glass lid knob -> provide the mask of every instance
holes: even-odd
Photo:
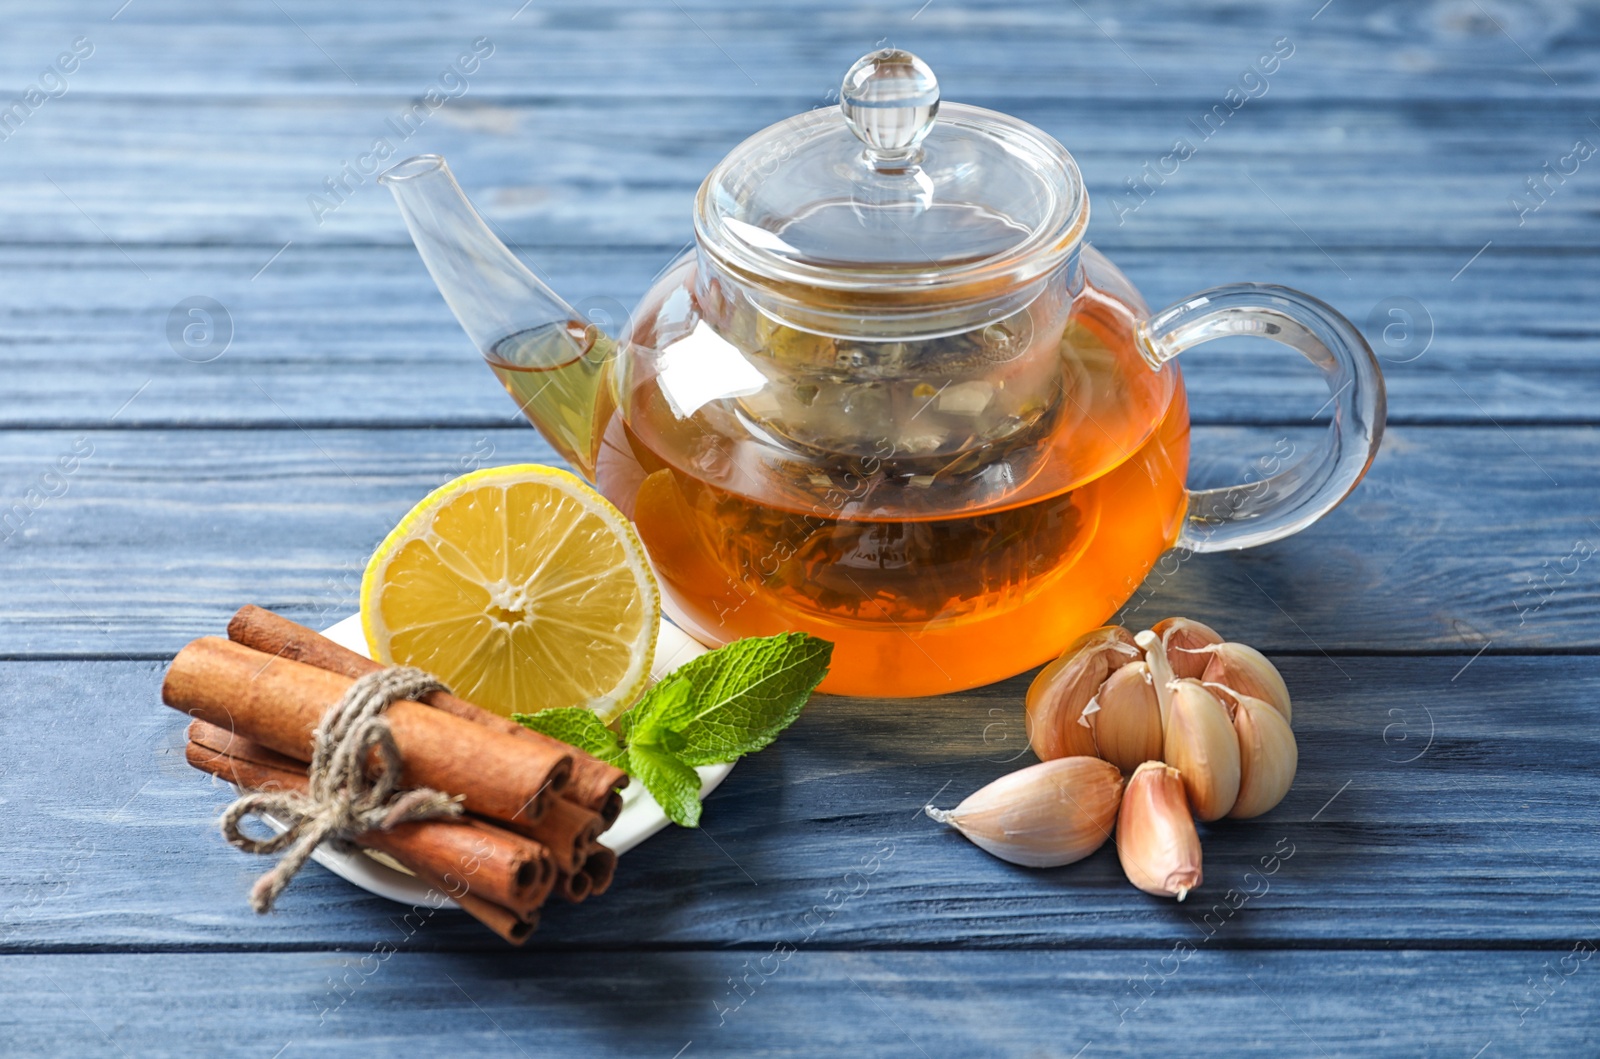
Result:
[[[913,54],[889,47],[869,54],[858,60],[845,75],[840,92],[840,108],[849,127],[867,147],[866,154],[874,164],[903,164],[915,158],[918,146],[934,125],[940,102],[938,81],[929,66]]]

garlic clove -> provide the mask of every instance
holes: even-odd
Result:
[[[1213,821],[1227,815],[1237,799],[1240,782],[1240,751],[1238,737],[1226,708],[1218,698],[1196,680],[1177,680],[1170,685],[1172,703],[1165,729],[1163,760],[1178,770],[1196,818],[1203,821]]]
[[[1031,867],[1050,867],[1072,863],[1094,853],[1111,835],[1122,797],[1122,776],[1114,766],[1095,757],[1075,756],[1046,761],[1006,775],[975,792],[950,811],[926,807],[927,816],[954,827],[982,849],[1008,862]]]
[[[1101,686],[1093,703],[1099,707],[1089,716],[1099,755],[1125,773],[1130,773],[1144,762],[1159,759],[1163,751],[1163,738],[1158,698],[1147,664],[1143,662],[1131,662],[1114,671]]]
[[[1145,661],[1157,692],[1161,725],[1165,731],[1171,706],[1170,686],[1174,678],[1165,648],[1161,644],[1160,637],[1152,631],[1146,630],[1136,634],[1135,641],[1138,647],[1143,650]]]
[[[1220,696],[1230,708],[1234,706],[1239,696],[1251,696],[1275,706],[1292,725],[1292,711],[1289,693],[1282,676],[1269,660],[1256,649],[1241,643],[1226,642],[1205,649],[1210,657],[1201,679]]]
[[[1172,617],[1159,622],[1151,629],[1160,639],[1175,678],[1201,678],[1210,656],[1202,649],[1225,642],[1223,637],[1211,628],[1197,621],[1180,617]]]
[[[1279,804],[1291,787],[1297,768],[1298,758],[1297,743],[1289,723],[1277,709],[1268,702],[1249,696],[1239,696],[1234,722],[1240,749],[1241,775],[1238,797],[1228,815],[1235,818],[1250,818],[1266,813]]]
[[[1172,896],[1181,901],[1202,882],[1202,859],[1200,842],[1179,771],[1158,760],[1141,764],[1129,779],[1117,824],[1117,848],[1120,862],[1130,882],[1142,891],[1157,896]]]
[[[1093,631],[1080,638],[1059,658],[1042,669],[1029,687],[1025,702],[1026,729],[1031,746],[1042,761],[1074,756],[1097,756],[1093,733],[1083,714],[1109,674],[1124,662],[1139,656],[1139,651],[1127,630],[1117,626],[1107,626]]]

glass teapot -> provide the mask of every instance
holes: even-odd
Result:
[[[707,644],[800,629],[836,643],[827,691],[876,696],[923,696],[982,685],[1043,663],[1118,610],[1169,547],[1207,553],[1267,543],[1301,530],[1337,505],[1359,482],[1379,447],[1386,406],[1380,367],[1357,329],[1326,304],[1284,287],[1248,283],[1209,289],[1152,316],[1129,280],[1083,239],[1090,208],[1078,166],[1046,133],[1002,113],[941,102],[934,73],[911,53],[887,48],[865,56],[844,77],[840,105],[780,121],[737,146],[704,180],[694,206],[695,244],[662,272],[614,342],[549,289],[491,233],[437,155],[406,159],[384,175],[429,271],[458,319],[513,398],[553,446],[634,522],[657,570],[668,617]],[[1236,334],[1270,338],[1303,352],[1325,375],[1335,413],[1322,445],[1266,479],[1223,489],[1186,491],[1190,417],[1175,355],[1193,345]]]

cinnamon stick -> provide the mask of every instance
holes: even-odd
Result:
[[[229,639],[267,654],[290,659],[353,678],[382,669],[381,664],[333,642],[315,631],[264,608],[246,604],[232,617],[227,630]],[[626,773],[577,749],[529,729],[449,693],[436,692],[424,697],[426,704],[462,719],[569,754],[573,761],[573,772],[564,792],[568,798],[605,816],[608,827],[622,808],[620,797],[616,792],[628,784]]]
[[[259,791],[272,791],[276,790],[301,791],[306,789],[308,781],[304,773],[231,756],[191,739],[186,745],[186,761],[196,769],[226,780],[237,786]]]
[[[551,799],[546,814],[536,823],[532,824],[510,821],[504,823],[505,827],[517,834],[536,840],[546,847],[556,868],[565,872],[573,872],[580,869],[586,855],[606,826],[599,815],[563,798]]]
[[[419,821],[355,835],[355,843],[388,855],[414,873],[422,869],[464,885],[473,893],[526,917],[547,901],[557,874],[546,850],[537,843],[479,821],[460,819]],[[186,757],[192,767],[253,790],[305,790],[308,780],[296,761],[236,738],[220,728],[198,721],[192,723]],[[264,763],[263,759],[280,758],[284,764]]]
[[[565,792],[563,796],[580,804],[586,805],[598,813],[603,824],[603,830],[609,829],[616,821],[623,809],[623,798],[620,790],[613,789],[603,801],[597,806],[589,805],[581,798],[573,797]],[[623,773],[625,782],[627,778],[626,773]]]
[[[521,945],[537,926],[538,906],[519,912],[491,901],[461,881],[461,877],[430,863],[425,866],[424,858],[418,857],[408,862],[396,850],[384,850],[403,864],[428,886],[452,898],[465,912],[514,945]],[[219,754],[209,748],[190,743],[185,753],[191,765],[245,787],[268,789],[306,783],[305,777],[297,773],[254,764]],[[360,839],[385,834],[381,832],[366,832]],[[419,827],[434,823],[430,821],[401,827]],[[453,886],[446,878],[455,878]]]
[[[480,897],[471,891],[459,892],[460,886],[453,887],[443,878],[425,870],[413,869],[418,878],[433,889],[452,898],[462,910],[486,926],[504,940],[515,946],[521,946],[537,927],[539,915],[536,910],[526,917]]]
[[[559,872],[553,893],[567,902],[575,904],[587,900],[594,881],[582,872]]]
[[[165,704],[305,762],[311,758],[313,734],[328,706],[344,694],[354,679],[284,658],[277,658],[222,639],[207,637],[189,643],[172,661],[162,687]],[[535,823],[553,799],[545,796],[551,780],[570,772],[570,755],[478,725],[414,701],[395,701],[385,715],[403,761],[402,786],[427,787],[461,795],[469,812],[526,825]],[[380,770],[375,750],[368,765],[374,775]]]
[[[554,889],[555,894],[570,903],[580,903],[588,898],[603,894],[613,881],[618,855],[605,846],[596,844],[588,851],[580,868],[574,872],[559,872]]]
[[[583,874],[591,880],[590,896],[597,896],[606,892],[613,881],[617,864],[618,855],[608,848],[597,844],[591,851],[583,866]]]
[[[305,773],[305,765],[296,759],[269,749],[232,731],[199,719],[193,719],[186,732],[190,743],[222,755],[232,757],[262,767],[299,773],[303,777]]]
[[[597,758],[589,758],[598,763],[598,768],[575,769],[583,774],[565,790],[576,803],[599,814],[607,828],[616,823],[616,818],[622,814],[622,787],[627,787],[627,773]]]
[[[514,866],[513,881],[518,887],[526,883],[527,889],[521,900],[502,902],[508,907],[527,918],[545,904],[553,890],[558,874],[548,850],[542,843],[504,830],[486,821],[467,816],[462,822],[476,830],[493,847],[490,855],[501,861],[501,850],[509,845],[514,852],[506,860]],[[484,896],[493,897],[492,892],[486,890]],[[485,856],[480,851],[480,863]],[[524,863],[528,864],[526,870],[520,866]],[[481,844],[474,851],[483,850]],[[536,917],[528,920],[536,922]]]

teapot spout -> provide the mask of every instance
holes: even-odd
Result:
[[[420,255],[453,314],[527,417],[566,460],[592,480],[594,469],[596,408],[614,344],[530,271],[490,229],[459,187],[441,155],[418,155],[400,162],[378,177],[394,196]]]

